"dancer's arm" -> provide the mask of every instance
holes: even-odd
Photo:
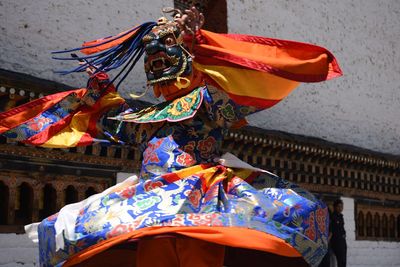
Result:
[[[110,82],[106,73],[100,73],[94,74],[89,71],[90,77],[87,88],[77,89],[46,96],[2,113],[0,113],[0,134],[12,140],[17,141],[36,146],[59,148],[64,148],[90,145],[94,143],[130,144],[137,143],[146,140],[146,136],[150,136],[150,129],[154,126],[150,125],[125,125],[118,129],[106,118],[129,109],[123,98],[119,96],[114,87]]]

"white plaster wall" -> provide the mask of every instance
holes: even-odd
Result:
[[[35,1],[17,0],[0,0],[0,68],[26,73],[43,78],[61,82],[77,87],[85,87],[87,78],[85,74],[78,74],[63,76],[53,73],[53,71],[73,67],[74,63],[65,63],[51,59],[50,51],[62,50],[81,46],[83,41],[88,41],[117,34],[138,24],[148,21],[154,21],[162,16],[161,8],[167,6],[173,6],[173,0],[153,0],[149,1],[129,0],[73,0],[69,1],[61,0],[39,0]],[[145,78],[141,61],[130,75],[128,80],[121,89],[124,93],[127,91],[140,92],[144,91]]]
[[[229,0],[228,5],[228,27],[230,32],[251,34],[314,43],[325,47],[335,54],[344,73],[343,77],[323,83],[303,85],[286,99],[268,111],[255,115],[251,120],[251,124],[269,129],[280,130],[298,134],[318,137],[336,142],[350,144],[387,153],[400,154],[400,10],[400,1],[396,0],[377,1],[373,0],[344,0],[340,1],[314,0]]]
[[[28,267],[39,266],[38,254],[38,249],[37,244],[33,243],[27,236],[26,234],[22,235],[12,234],[0,234],[0,267]]]
[[[345,222],[346,238],[348,250],[347,259],[348,267],[400,267],[400,242],[367,241],[355,241],[355,229],[354,206],[354,199],[350,198],[342,198],[344,205],[343,213]]]

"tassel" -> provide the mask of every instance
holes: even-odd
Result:
[[[142,38],[151,31],[152,28],[157,25],[155,22],[146,22],[132,29],[122,33],[114,37],[110,37],[85,43],[83,47],[62,51],[56,51],[51,54],[59,54],[70,53],[76,51],[80,51],[90,55],[71,57],[59,57],[53,56],[53,59],[60,60],[72,60],[83,61],[86,62],[73,69],[55,72],[64,75],[76,72],[84,72],[89,66],[95,66],[96,70],[93,74],[100,72],[105,72],[122,67],[110,84],[113,83],[122,75],[117,84],[116,89],[122,83],[144,53],[144,47],[142,43]]]

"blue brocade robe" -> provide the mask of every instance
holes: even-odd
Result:
[[[117,128],[114,138],[139,145],[143,152],[142,168],[138,179],[128,180],[90,198],[85,202],[76,204],[74,222],[64,222],[61,218],[66,211],[61,210],[59,214],[46,219],[39,225],[40,258],[41,266],[60,265],[71,256],[101,241],[135,230],[157,226],[167,227],[182,226],[194,227],[198,226],[239,227],[252,229],[278,237],[297,250],[310,266],[316,266],[325,254],[327,247],[328,218],[326,206],[311,194],[296,185],[276,176],[254,168],[237,168],[218,164],[222,139],[226,130],[246,116],[257,111],[255,108],[237,105],[221,91],[210,86],[197,88],[186,96],[136,112],[125,111],[109,120],[103,118],[102,127],[109,131]],[[56,228],[56,220],[61,220]]]

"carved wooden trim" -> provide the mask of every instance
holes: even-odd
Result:
[[[384,154],[344,145],[337,144],[318,139],[248,127],[244,129],[228,132],[222,146],[229,149],[222,149],[237,155],[240,158],[255,166],[266,169],[303,186],[314,192],[321,192],[332,193],[349,197],[363,197],[372,199],[400,201],[400,157]]]
[[[94,164],[106,166],[117,166],[123,169],[138,169],[139,163],[133,161],[129,159],[121,159],[109,157],[104,157],[92,155],[86,155],[78,153],[71,153],[60,150],[54,149],[47,149],[38,147],[26,146],[19,146],[7,144],[0,144],[0,155],[14,155],[20,157],[26,157],[38,159],[42,159],[42,162],[46,163],[46,159],[53,160],[59,160],[67,162],[84,163]]]
[[[0,87],[19,89],[23,90],[27,90],[30,92],[34,92],[37,94],[47,94],[52,93],[59,92],[72,89],[70,86],[56,82],[39,78],[29,75],[8,70],[0,69]]]
[[[18,209],[19,195],[19,186],[24,183],[30,188],[32,189],[32,208],[29,212],[32,216],[32,221],[40,220],[41,212],[43,208],[40,201],[43,201],[43,188],[48,184],[52,186],[56,192],[56,208],[58,210],[64,206],[66,197],[65,193],[68,186],[73,186],[77,191],[78,197],[76,201],[84,200],[86,188],[92,187],[99,193],[114,184],[113,179],[103,179],[101,180],[97,177],[79,177],[68,175],[54,175],[48,174],[43,177],[32,175],[31,173],[24,171],[6,171],[1,171],[0,180],[2,184],[8,189],[8,210],[6,216],[8,226],[0,225],[0,233],[14,231],[20,233],[21,228],[17,225],[18,223],[15,218],[15,213]],[[9,181],[14,179],[11,177],[15,177],[16,183]]]
[[[390,241],[400,241],[400,205],[396,204],[392,206],[387,206],[382,204],[376,203],[369,204],[361,203],[356,203],[355,209],[356,231],[356,239],[359,240]]]

